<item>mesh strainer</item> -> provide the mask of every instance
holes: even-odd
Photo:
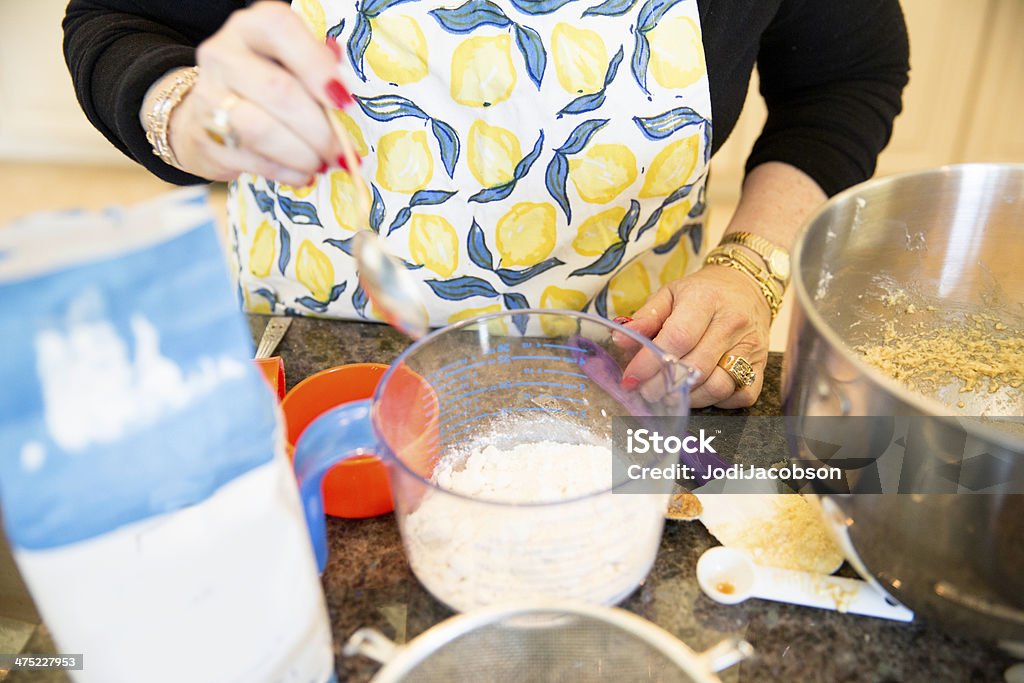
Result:
[[[455,683],[466,682],[521,683],[525,681],[540,683],[656,682],[661,683],[707,683],[720,680],[713,674],[750,656],[754,649],[743,640],[726,640],[700,655],[656,625],[622,609],[569,602],[542,602],[511,606],[496,606],[458,615],[436,625],[407,644],[399,646],[374,629],[360,629],[349,640],[343,651],[346,656],[361,654],[385,664],[373,679],[374,683]]]

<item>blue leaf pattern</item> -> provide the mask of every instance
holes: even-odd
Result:
[[[498,293],[491,284],[482,279],[470,276],[465,276],[449,280],[427,280],[426,283],[437,296],[443,299],[451,301],[459,301],[478,296],[492,298],[497,297]]]
[[[260,211],[274,217],[274,199],[267,193],[257,189],[255,187],[252,183],[249,183],[249,187],[253,195],[257,205]]]
[[[458,137],[452,127],[445,123],[439,120],[431,119],[431,124],[432,132],[439,145],[442,161],[449,177],[453,177],[455,166],[460,154],[460,145]]]
[[[435,18],[442,28],[450,33],[459,34],[469,33],[481,26],[489,25],[499,27],[507,27],[512,23],[504,13],[499,6],[488,0],[471,0],[456,8],[440,8],[433,10],[428,13]]]
[[[374,232],[379,233],[382,226],[385,215],[385,206],[379,190],[376,185],[371,183],[372,195],[372,201],[369,219],[369,223],[370,227]]]
[[[648,0],[641,8],[635,30],[635,43],[631,66],[633,77],[644,93],[650,98],[650,93],[647,87],[647,73],[650,56],[650,47],[645,34],[654,29],[665,13],[682,0]]]
[[[289,231],[283,226],[279,226],[279,231],[280,251],[279,250],[278,269],[283,276],[290,261],[291,251],[291,241]]]
[[[606,284],[600,291],[594,299],[595,311],[601,318],[608,318],[607,303],[608,286]]]
[[[571,133],[564,144],[555,151],[565,155],[569,155],[576,154],[582,151],[594,134],[608,123],[609,119],[592,119],[579,124]]]
[[[630,237],[631,232],[636,225],[639,217],[640,205],[637,200],[631,200],[629,209],[623,217],[618,227],[618,231],[619,239],[623,242],[628,242]]]
[[[539,33],[531,28],[516,24],[515,31],[516,44],[523,57],[529,78],[539,90],[546,67],[547,56]]]
[[[338,24],[328,29],[326,35],[328,38],[332,38],[336,40],[341,36],[344,30],[345,25],[345,21],[343,18]]]
[[[703,237],[703,224],[695,224],[689,231],[689,235],[694,253],[699,254],[702,247]]]
[[[311,203],[292,199],[283,195],[278,195],[278,201],[282,210],[291,222],[300,225],[315,225],[323,228],[317,213],[316,207]]]
[[[349,61],[359,78],[365,82],[367,79],[364,72],[363,58],[366,50],[369,45],[371,37],[371,28],[368,19],[364,13],[360,12],[356,17],[354,29],[347,43],[347,52]]]
[[[635,33],[635,41],[634,50],[631,62],[631,69],[634,79],[644,94],[650,96],[646,83],[648,66],[650,55],[650,48],[645,34],[638,30]]]
[[[378,16],[386,10],[403,3],[417,1],[415,0],[367,0],[361,3],[360,12],[371,18]]]
[[[648,117],[634,116],[633,120],[646,137],[651,140],[662,140],[669,137],[679,130],[687,126],[698,124],[707,124],[706,120],[691,108],[686,106],[673,109],[656,116]]]
[[[567,222],[571,222],[571,210],[566,191],[566,184],[569,166],[566,156],[556,151],[546,170],[545,181],[546,187],[550,195],[562,209],[565,214]]]
[[[267,300],[272,309],[275,308],[278,302],[277,295],[272,291],[267,288],[258,288],[253,293]]]
[[[474,219],[467,238],[467,249],[470,257],[475,265],[486,270],[493,270],[493,256],[486,244],[483,231],[475,219]]]
[[[414,193],[410,199],[409,207],[442,204],[456,194],[456,191],[434,190],[421,190]]]
[[[396,95],[383,95],[378,97],[366,98],[358,96],[354,98],[364,114],[376,121],[385,122],[404,117],[413,117],[425,120],[431,118],[414,103],[406,98]]]
[[[607,249],[596,261],[589,265],[578,269],[570,273],[570,277],[576,276],[595,275],[605,275],[613,271],[621,262],[625,253],[626,248],[626,244],[622,242],[616,242]]]
[[[518,293],[508,293],[503,295],[503,299],[506,309],[513,310],[528,309],[529,305],[525,296]],[[527,331],[528,316],[524,314],[514,314],[512,317],[513,323],[522,335],[525,335]]]
[[[368,303],[368,299],[366,294],[361,285],[358,285],[352,296],[352,301],[353,307],[359,316],[365,319],[367,317],[365,310]]]
[[[510,0],[515,8],[524,14],[533,15],[541,15],[551,13],[576,0]]]
[[[498,276],[506,285],[511,287],[519,285],[540,274],[550,269],[564,264],[564,262],[556,258],[552,257],[522,270],[503,269],[499,269],[495,271]]]
[[[620,16],[627,13],[634,5],[637,0],[605,0],[605,1],[584,11],[582,16]]]
[[[350,256],[352,255],[352,244],[353,238],[350,238],[342,240],[330,238],[332,239],[325,239],[324,243],[341,250]]]
[[[405,225],[411,217],[411,210],[407,207],[403,207],[396,215],[396,216],[389,227],[387,234],[388,235]]]

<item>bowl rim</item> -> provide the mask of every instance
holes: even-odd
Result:
[[[440,487],[408,466],[405,461],[392,452],[377,425],[377,410],[383,389],[396,369],[403,365],[410,354],[445,334],[498,318],[509,318],[514,315],[544,314],[575,318],[599,324],[612,331],[625,335],[648,349],[666,364],[680,367],[689,379],[696,373],[691,367],[672,354],[665,351],[644,336],[614,321],[585,312],[566,309],[549,309],[525,308],[484,313],[449,325],[436,328],[406,348],[392,363],[378,384],[371,399],[371,425],[383,452],[380,457],[387,462],[394,462],[403,471],[427,487],[451,496],[484,505],[512,508],[540,508],[577,503],[601,495],[612,493],[630,483],[630,480],[615,482],[610,487],[581,495],[552,501],[526,502],[490,500],[478,498]],[[692,414],[690,403],[690,383],[686,381],[680,385],[686,400],[685,417],[688,421]]]
[[[802,278],[795,274],[800,273],[805,246],[812,232],[811,227],[818,218],[834,206],[861,195],[867,189],[883,188],[911,178],[957,174],[962,176],[966,171],[1003,172],[1008,170],[1018,173],[1024,187],[1024,163],[985,163],[953,164],[873,178],[846,189],[830,198],[805,220],[792,252],[793,274],[792,283],[799,311],[840,356],[873,383],[920,413],[981,437],[1011,451],[1018,451],[1024,444],[1024,439],[1017,440],[1005,431],[982,424],[965,425],[960,421],[976,419],[981,416],[952,416],[950,407],[938,400],[912,391],[853,352],[834,329],[819,312]]]

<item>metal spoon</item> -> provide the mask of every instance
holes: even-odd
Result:
[[[352,253],[358,265],[360,283],[370,300],[389,325],[415,340],[425,335],[429,330],[429,316],[416,282],[400,259],[388,253],[375,232],[367,229],[354,235]],[[331,112],[326,111],[326,116],[342,146],[343,155],[356,188],[360,214],[365,217],[368,226],[372,202],[369,188],[359,172],[359,161],[350,139],[338,120]]]

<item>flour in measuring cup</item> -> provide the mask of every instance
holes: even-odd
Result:
[[[503,449],[490,445],[463,453],[447,453],[435,467],[433,481],[444,491],[428,490],[414,511],[399,518],[413,571],[429,591],[453,608],[463,611],[502,601],[535,598],[572,598],[607,604],[622,600],[643,580],[653,562],[660,540],[668,494],[612,494],[612,452],[605,446],[540,441]]]

